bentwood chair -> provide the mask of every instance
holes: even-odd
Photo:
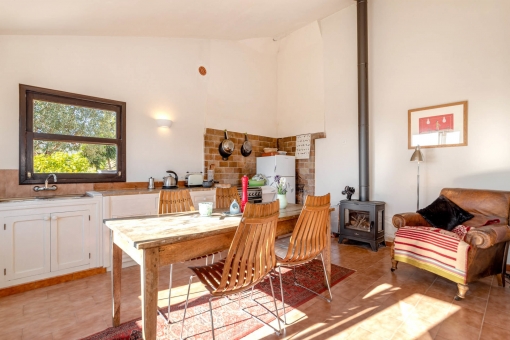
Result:
[[[209,265],[190,268],[210,293],[209,304],[213,339],[215,340],[213,312],[211,301],[216,298],[225,297],[235,294],[241,293],[250,289],[260,282],[268,275],[276,313],[272,313],[264,306],[259,304],[275,316],[278,321],[278,329],[275,333],[280,334],[281,330],[277,307],[270,273],[276,263],[274,246],[277,222],[279,214],[279,202],[275,201],[267,204],[255,204],[247,203],[240,223],[237,229],[225,260]],[[182,337],[190,292],[191,282],[190,278],[185,306],[181,332]],[[259,322],[264,322],[257,318]]]
[[[279,239],[276,243],[276,254],[277,262],[276,266],[279,272],[281,295],[284,314],[284,321],[287,325],[281,269],[282,267],[293,268],[294,284],[311,292],[322,298],[328,302],[332,301],[330,285],[327,275],[322,252],[326,246],[327,238],[330,237],[327,233],[328,228],[330,203],[330,194],[322,196],[308,196],[304,205],[292,234],[290,237]],[[330,298],[326,298],[322,295],[298,283],[295,273],[295,268],[310,262],[318,257],[321,259],[324,273]]]
[[[238,192],[236,187],[232,187],[230,188],[216,188],[216,208],[224,209],[225,208],[229,208],[233,200],[236,200],[238,204],[241,204],[241,199]]]
[[[161,190],[159,197],[159,214],[164,214],[171,213],[195,211],[195,208],[189,192],[189,190],[181,190],[171,191]],[[171,307],[171,291],[172,287],[173,275],[173,264],[170,264],[169,290],[168,297],[168,306],[167,317],[158,309],[158,313],[164,318],[167,323],[171,323],[170,317]],[[214,261],[214,254],[209,254],[204,256],[191,259],[190,261],[199,259],[206,258],[206,265],[208,260],[209,255],[212,255],[212,261]]]

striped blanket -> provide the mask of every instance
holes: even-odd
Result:
[[[470,245],[463,241],[465,235],[470,228],[463,226],[458,226],[451,232],[437,228],[411,226],[407,226],[397,230],[394,245],[394,259],[400,262],[404,262],[429,271],[455,282],[464,284],[466,283],[467,261],[467,256]]]

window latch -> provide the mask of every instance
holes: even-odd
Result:
[[[118,177],[121,177],[122,172],[120,171],[118,171]]]
[[[27,178],[31,178],[32,177],[32,173],[31,172],[27,172]]]

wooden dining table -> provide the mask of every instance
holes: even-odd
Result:
[[[191,212],[111,219],[104,220],[104,224],[111,230],[112,252],[112,323],[114,327],[120,326],[122,250],[128,254],[134,261],[140,265],[141,277],[142,330],[144,340],[155,340],[157,328],[157,314],[159,267],[192,259],[198,257],[228,249],[240,222],[242,216],[226,216],[222,213],[225,209],[220,210],[214,209],[212,216],[206,217],[200,216],[198,212]],[[276,236],[292,233],[303,206],[296,204],[288,204],[286,208],[280,210],[277,226]],[[330,245],[330,238],[326,237],[328,241],[323,253],[328,277],[331,278]],[[328,235],[331,233],[328,219]]]

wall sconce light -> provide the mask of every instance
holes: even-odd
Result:
[[[156,119],[157,125],[160,127],[166,128],[170,128],[172,125],[172,120],[166,119]]]

